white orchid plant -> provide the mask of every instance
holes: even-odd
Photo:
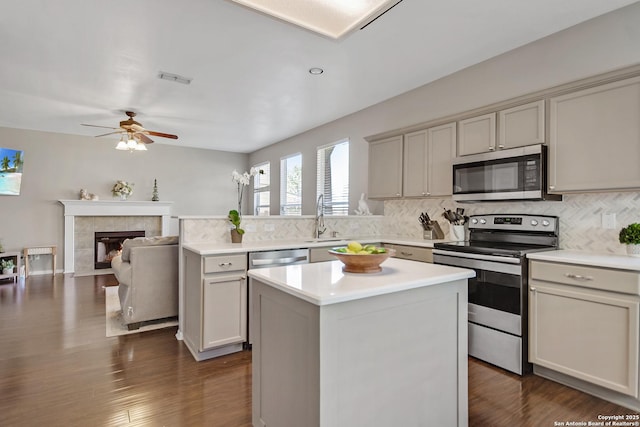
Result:
[[[134,183],[129,183],[125,181],[119,180],[118,180],[112,189],[112,193],[114,196],[118,196],[123,195],[129,196],[133,193],[133,189]]]
[[[264,171],[251,166],[249,171],[241,174],[237,170],[233,170],[232,174],[232,180],[237,186],[237,196],[238,206],[237,210],[230,210],[228,217],[231,222],[235,227],[239,234],[243,234],[245,231],[240,228],[241,214],[241,207],[244,190],[244,188],[250,184],[251,178]]]

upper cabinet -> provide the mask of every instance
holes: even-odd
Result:
[[[640,188],[640,76],[578,91],[550,99],[549,148],[549,192],[593,191]]]
[[[545,103],[543,99],[535,102],[530,103],[503,110],[498,112],[498,149],[505,149],[543,143],[545,142]]]
[[[402,196],[402,172],[403,150],[403,137],[400,135],[378,141],[371,142],[369,145],[369,161],[368,180],[369,198],[393,198]]]
[[[458,155],[462,156],[543,143],[545,142],[545,119],[544,100],[540,100],[500,111],[459,121],[458,126],[459,133],[458,142]]]
[[[496,113],[492,113],[470,118],[458,122],[458,141],[457,152],[459,156],[481,153],[495,150],[496,142]]]
[[[419,197],[444,196],[452,194],[452,160],[455,156],[456,130],[456,123],[447,124],[412,133],[406,134],[404,140],[403,187],[403,197]]]

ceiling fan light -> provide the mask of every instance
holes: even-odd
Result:
[[[126,145],[128,149],[135,150],[137,145],[138,145],[137,141],[134,139],[132,138],[128,140]]]
[[[122,140],[120,140],[115,148],[115,149],[120,150],[127,150],[129,149],[126,142],[125,142],[123,138],[120,139]]]
[[[146,145],[144,143],[140,142],[136,144],[135,150],[138,151],[147,151]]]

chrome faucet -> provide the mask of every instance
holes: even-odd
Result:
[[[324,223],[324,212],[323,193],[318,196],[316,207],[315,226],[315,238],[318,239],[326,230]]]

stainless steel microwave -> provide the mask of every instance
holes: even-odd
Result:
[[[562,195],[550,195],[546,193],[546,174],[547,146],[540,144],[466,156],[456,158],[453,162],[453,200],[462,202],[481,201],[529,200],[562,200]]]

